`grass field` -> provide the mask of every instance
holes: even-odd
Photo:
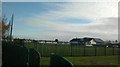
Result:
[[[118,55],[118,49],[120,48],[114,48],[108,47],[110,48],[102,47],[85,47],[81,46],[77,45],[79,46],[75,45],[72,46],[68,45],[62,45],[58,44],[60,45],[48,44],[44,44],[46,45],[40,44],[26,44],[25,46],[28,48],[35,48],[39,53],[40,51],[41,56],[43,57],[47,57],[51,55],[51,53],[55,53],[55,54],[68,57],[71,57],[76,56],[74,57],[81,56],[105,56],[106,55],[107,56]]]
[[[85,57],[81,56],[82,57],[64,57],[67,58],[71,63],[72,61],[73,65],[118,65],[118,56],[89,56]],[[48,65],[49,67],[50,63],[50,57],[42,57],[41,60],[41,64],[40,62],[41,66]]]
[[[75,64],[75,67],[81,65],[118,65],[118,49],[120,48],[112,48],[98,47],[94,48],[96,47],[89,47],[75,46],[65,45],[61,45],[45,44],[46,45],[40,44],[26,44],[25,46],[28,48],[35,48],[39,53],[40,51],[41,56],[42,56],[40,60],[41,61],[40,63],[41,67],[45,67],[45,66],[49,67],[50,63],[50,57],[48,57],[52,54],[50,53],[54,53],[58,55],[63,56],[69,60],[69,61],[73,63],[74,66]]]

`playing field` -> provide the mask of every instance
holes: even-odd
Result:
[[[87,47],[76,45],[71,45],[73,46],[69,45],[65,45],[57,44],[59,45],[51,44],[26,44],[25,46],[28,48],[34,48],[40,53],[42,57],[47,57],[51,55],[51,53],[52,53],[62,56],[71,57],[75,57],[79,56],[77,57],[82,56],[107,56],[118,55],[118,49],[120,48],[114,48],[108,47],[110,48],[104,47]]]
[[[83,65],[106,65],[106,66],[107,67],[107,65],[114,65],[118,65],[118,56],[89,56],[85,57],[81,56],[82,57],[64,57],[67,58],[70,62],[74,63],[72,64],[76,66]],[[50,57],[42,57],[41,60],[41,64],[40,62],[41,66],[45,66],[45,65],[49,66],[50,64]],[[113,67],[114,67],[115,66],[113,66]]]
[[[64,57],[70,61],[75,67],[118,67],[116,66],[110,66],[113,65],[118,65],[118,49],[120,48],[112,48],[108,47],[110,48],[104,47],[88,47],[73,45],[75,46],[67,45],[62,45],[58,44],[60,45],[46,44],[26,44],[25,46],[28,48],[35,48],[39,53],[40,51],[41,56],[40,63],[41,67],[49,67],[50,65],[50,57],[51,53],[55,53],[56,54]],[[98,65],[96,66],[90,66],[92,65]],[[106,65],[104,66],[98,66],[100,65]],[[89,65],[88,66],[84,66],[85,65]],[[80,65],[84,65],[82,66]]]

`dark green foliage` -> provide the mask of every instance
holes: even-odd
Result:
[[[51,55],[50,62],[50,67],[74,67],[72,63],[65,58],[61,56],[57,55]]]
[[[27,60],[28,56],[28,49],[26,47],[18,46],[17,46],[12,43],[5,43],[5,41],[2,45],[2,50],[3,48],[2,52],[2,56],[3,56],[2,60],[3,62],[3,66],[9,66],[10,67],[18,65],[17,66],[19,65],[20,66],[25,66],[26,67],[27,65],[28,58]]]
[[[40,58],[38,57],[40,57],[38,52],[33,49],[29,49],[23,46],[19,46],[14,44],[15,43],[7,42],[3,42],[2,45],[2,67],[15,67],[13,66],[19,67],[17,66],[24,67],[22,66],[27,67],[31,67],[31,65],[37,65],[35,66],[39,67],[39,62]]]
[[[40,55],[37,51],[32,48],[30,48],[29,51],[29,67],[39,67],[40,59]]]

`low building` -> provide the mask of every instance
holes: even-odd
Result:
[[[38,41],[36,40],[26,39],[22,39],[16,38],[15,37],[14,42],[20,42],[29,43],[33,43]]]
[[[62,44],[69,45],[71,43],[64,41],[59,41],[58,44]]]
[[[43,43],[52,44],[57,44],[57,42],[56,41],[48,40],[39,40],[39,43]]]
[[[28,43],[32,43],[32,40],[30,39],[25,39],[25,41],[23,42]]]
[[[51,40],[40,40],[37,42],[45,44],[64,44],[68,45],[69,43],[70,42],[62,41],[58,41],[58,42]]]

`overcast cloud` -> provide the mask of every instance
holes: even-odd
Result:
[[[33,26],[43,27],[47,27],[48,28],[47,30],[43,30],[43,34],[39,35],[37,35],[44,39],[50,39],[57,38],[61,40],[66,40],[66,41],[70,39],[70,38],[77,37],[87,37],[85,36],[93,37],[97,37],[101,38],[105,40],[113,40],[118,39],[118,7],[117,3],[94,3],[96,2],[91,3],[87,2],[89,3],[55,3],[53,4],[49,3],[45,3],[46,5],[55,6],[56,6],[55,10],[49,10],[48,12],[41,14],[34,15],[31,17],[22,19],[22,21],[24,21],[26,25]],[[69,23],[59,20],[66,19],[72,19],[70,18],[84,19],[88,19],[92,21],[89,23]]]

